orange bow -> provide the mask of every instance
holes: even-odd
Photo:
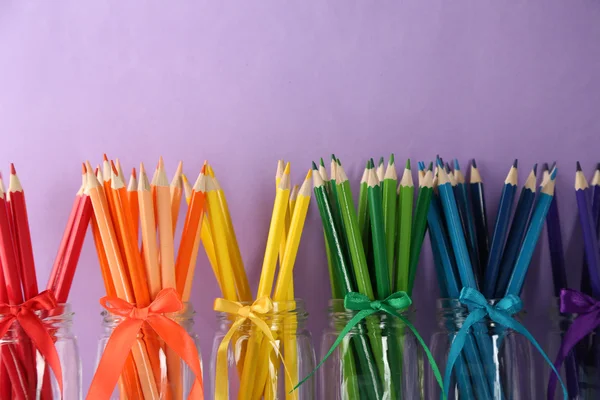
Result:
[[[52,292],[48,291],[43,291],[36,296],[19,305],[0,304],[0,314],[4,315],[0,322],[0,338],[5,335],[14,321],[18,322],[25,333],[31,340],[52,370],[58,382],[61,395],[63,391],[62,371],[59,357],[55,347],[54,342],[36,311],[50,311],[56,308],[57,304],[56,300]]]
[[[92,400],[109,399],[118,380],[130,351],[144,322],[148,323],[161,339],[187,363],[194,373],[196,378],[188,398],[204,400],[202,374],[197,350],[193,341],[185,330],[175,322],[162,314],[179,312],[183,309],[183,304],[177,291],[171,287],[160,291],[153,302],[146,308],[138,308],[126,301],[115,297],[107,296],[100,299],[100,304],[112,314],[125,318],[114,330],[108,341],[99,363],[86,398]]]

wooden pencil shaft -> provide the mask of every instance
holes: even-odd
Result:
[[[401,184],[400,189],[400,194],[398,198],[399,205],[398,208],[398,245],[396,258],[397,262],[396,280],[395,285],[395,290],[400,290],[409,291],[409,284],[411,264],[411,252],[412,236],[413,216],[414,186],[405,186]],[[424,200],[421,197],[421,202]]]
[[[185,221],[176,262],[175,266],[177,277],[177,287],[179,292],[183,293],[190,267],[192,267],[191,262],[194,257],[193,252],[194,248],[199,248],[196,243],[200,241],[200,225],[202,222],[204,214],[205,200],[203,192],[194,192],[188,210]]]
[[[486,206],[484,190],[484,185],[480,182],[478,183],[473,183],[469,184],[470,188],[470,195],[474,216],[475,231],[477,237],[480,271],[482,275],[485,271],[485,266],[487,263],[489,253],[488,230]]]
[[[4,277],[9,304],[15,305],[23,303],[23,294],[21,290],[21,285],[18,273],[18,266],[17,255],[15,252],[15,248],[10,230],[10,226],[7,211],[7,207],[3,196],[0,200],[0,259]]]
[[[482,270],[480,263],[477,239],[475,231],[475,225],[473,213],[470,204],[468,196],[466,184],[464,183],[464,179],[461,174],[461,181],[454,188],[455,194],[464,231],[467,237],[467,243],[471,261],[471,263],[476,275],[479,279],[483,279]]]
[[[425,235],[427,214],[430,204],[433,191],[431,187],[424,186],[419,189],[419,195],[417,199],[417,204],[414,216],[410,247],[410,258],[408,282],[408,288],[407,288],[409,295],[412,294],[415,278],[423,241]]]
[[[393,284],[395,277],[395,266],[394,268],[396,234],[397,220],[396,222],[397,202],[397,179],[393,157],[388,164],[383,181],[380,182],[379,189],[382,199],[383,209],[382,214],[384,226],[386,251],[387,267],[389,278],[390,288],[393,288]]]
[[[376,279],[376,297],[379,299],[386,299],[391,293],[388,266],[386,242],[386,236],[384,224],[384,219],[382,210],[381,187],[376,183],[375,186],[369,186],[368,190],[369,198],[369,207],[374,254]]]
[[[560,217],[558,212],[557,199],[555,194],[550,205],[546,219],[548,242],[548,246],[550,251],[553,282],[554,293],[556,297],[560,297],[560,289],[569,287],[568,286],[563,249],[562,236],[560,221]],[[586,268],[582,272],[587,270],[587,265]]]
[[[160,269],[158,263],[158,249],[156,239],[156,230],[155,232],[156,223],[154,217],[154,209],[151,192],[148,189],[144,190],[140,180],[141,190],[138,188],[138,201],[140,213],[140,227],[142,235],[142,240],[144,264],[150,297],[155,298],[161,288]],[[140,176],[139,180],[146,179],[145,174]]]
[[[173,231],[173,226],[171,210],[171,200],[170,191],[167,186],[161,186],[157,185],[156,192],[158,223],[161,281],[162,288],[175,288],[176,284],[174,262]]]

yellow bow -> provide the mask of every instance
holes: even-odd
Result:
[[[273,310],[273,304],[271,300],[268,296],[263,296],[254,301],[252,305],[245,306],[240,303],[220,298],[215,299],[214,306],[214,311],[235,315],[236,319],[229,330],[220,343],[217,354],[215,385],[215,400],[228,400],[228,374],[227,355],[229,344],[233,336],[240,326],[248,319],[263,333],[273,347],[278,357],[282,359],[285,372],[289,377],[289,373],[274,337],[269,327],[263,319],[265,314]]]

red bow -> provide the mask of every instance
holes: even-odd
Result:
[[[185,330],[175,322],[162,314],[179,312],[183,309],[183,304],[178,293],[175,289],[169,288],[160,291],[153,302],[146,308],[138,308],[126,301],[116,297],[107,296],[100,299],[100,304],[112,314],[123,317],[123,321],[115,328],[108,341],[99,363],[86,398],[91,400],[108,399],[111,395],[122,371],[128,355],[136,340],[138,333],[144,323],[148,323],[161,339],[190,366],[196,378],[188,399],[204,399],[203,390],[202,374],[197,349],[193,341]]]
[[[25,333],[31,340],[52,370],[58,382],[61,395],[63,391],[62,371],[59,357],[55,347],[54,342],[36,311],[50,311],[56,308],[57,304],[56,300],[52,292],[46,290],[40,293],[36,296],[19,305],[0,304],[0,314],[4,315],[0,322],[0,338],[5,335],[15,320],[18,322]]]

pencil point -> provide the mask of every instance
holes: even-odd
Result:
[[[576,164],[576,170],[578,171],[582,171],[582,169],[579,161],[577,161]]]
[[[389,165],[393,165],[395,162],[394,154],[392,153],[391,153],[388,163]]]
[[[549,168],[548,163],[543,163],[542,166],[542,172],[545,172],[549,170]]]
[[[331,154],[331,157],[332,161],[337,161],[337,159],[335,155],[336,154]]]
[[[460,170],[460,168],[459,164],[458,159],[455,158],[454,161],[454,169],[456,170]]]
[[[86,172],[88,173],[92,173],[93,171],[93,169],[89,161],[89,160],[85,162],[86,166]]]
[[[158,168],[164,168],[164,161],[162,156],[160,156],[159,159],[158,164]]]
[[[433,169],[433,162],[430,162],[428,168],[429,171],[432,171]]]
[[[596,170],[600,170],[600,164],[599,162],[596,166]]]
[[[553,181],[556,178],[557,172],[558,169],[556,168],[554,168],[550,177]]]
[[[325,167],[324,161],[322,157],[320,159],[320,165],[324,167]],[[314,162],[313,163],[314,165]]]
[[[111,159],[110,164],[113,172],[117,177],[118,175],[118,171],[113,161]]]
[[[372,157],[369,162],[370,162],[370,167],[373,168],[374,168],[374,161]]]
[[[411,166],[410,159],[411,158],[407,159],[405,167],[405,169],[411,170]]]
[[[290,173],[290,162],[287,162],[284,172],[284,174],[285,174],[289,175]]]
[[[473,168],[477,168],[476,160],[474,158],[472,161],[472,166]]]
[[[369,169],[370,167],[370,160],[367,160],[366,162],[365,169]]]
[[[518,167],[518,159],[515,159],[513,163],[513,167],[516,168]]]
[[[82,174],[86,174],[87,170],[86,172],[86,168],[85,163],[82,163]],[[0,174],[0,178],[1,180],[1,176]]]
[[[313,160],[312,162],[312,169],[317,170],[318,168],[315,162]],[[322,159],[321,160],[322,162]]]
[[[312,169],[309,169],[309,170],[305,178],[305,180],[309,180],[312,176]],[[296,184],[295,186],[297,186]]]
[[[535,175],[537,175],[537,168],[538,164],[536,163],[535,163],[532,169],[533,169],[534,176]]]
[[[10,173],[14,175],[16,175],[16,170],[13,163],[10,163]]]
[[[103,160],[108,162],[108,158],[105,152],[103,155]]]
[[[379,164],[377,165],[383,165],[384,163],[384,157],[380,157]]]
[[[135,167],[133,167],[132,170],[131,174],[135,180],[136,178],[137,180],[137,175]]]
[[[144,166],[144,164],[142,163],[140,163],[140,168],[139,166],[140,171],[140,175],[141,175],[146,173]]]

